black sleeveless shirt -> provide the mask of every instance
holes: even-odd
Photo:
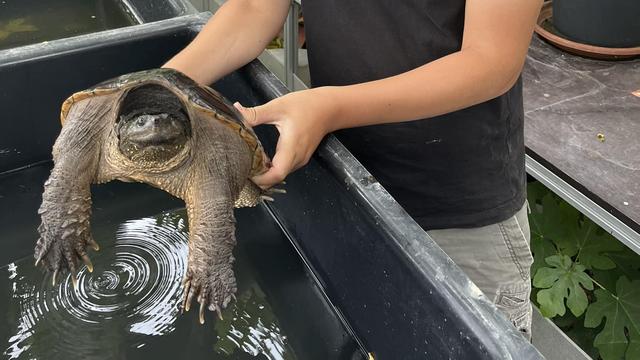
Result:
[[[501,221],[513,215],[524,204],[526,179],[524,163],[522,85],[521,78],[507,93],[484,103],[441,116],[421,120],[341,130],[336,134],[339,139],[424,229],[479,227]],[[466,0],[303,0],[303,9],[312,86],[346,85],[374,80],[402,73],[457,51],[461,48]],[[424,88],[414,91],[428,91],[430,84],[424,84]]]

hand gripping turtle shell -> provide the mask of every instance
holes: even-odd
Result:
[[[60,272],[70,271],[75,286],[77,271],[83,261],[91,272],[93,267],[87,253],[87,247],[99,250],[90,232],[91,195],[89,186],[93,183],[105,183],[115,179],[127,182],[141,182],[149,184],[184,200],[186,204],[190,229],[188,264],[184,281],[183,308],[188,311],[193,299],[200,303],[200,322],[204,322],[205,308],[218,312],[228,305],[236,290],[235,276],[232,269],[235,234],[234,207],[254,206],[268,196],[249,179],[267,170],[269,162],[258,139],[250,127],[246,126],[240,113],[220,95],[208,87],[201,86],[179,72],[169,69],[155,69],[125,75],[100,84],[93,88],[73,95],[63,103],[61,114],[62,130],[53,147],[54,168],[44,187],[43,200],[39,212],[42,222],[38,229],[40,237],[35,248],[36,265],[40,264],[53,273],[53,283]]]

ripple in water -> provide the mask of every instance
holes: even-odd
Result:
[[[94,265],[94,273],[89,273],[84,266],[78,275],[78,289],[73,288],[69,275],[53,288],[50,284],[50,277],[43,278],[42,274],[33,268],[30,258],[8,266],[13,305],[8,312],[15,317],[8,322],[18,324],[15,335],[8,337],[8,347],[4,353],[10,359],[32,359],[75,358],[108,359],[125,358],[121,347],[140,348],[146,345],[151,337],[166,335],[174,331],[180,314],[178,306],[181,300],[182,284],[188,253],[188,235],[184,214],[166,213],[154,218],[147,218],[126,222],[119,227],[115,244],[91,255]],[[254,356],[261,354],[263,359],[295,359],[269,308],[265,309],[264,295],[256,284],[251,284],[238,295],[239,301],[225,311],[226,321],[215,322],[216,335],[210,342],[219,342],[214,350],[226,360],[238,349]],[[190,316],[186,321],[195,322]]]

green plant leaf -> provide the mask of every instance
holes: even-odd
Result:
[[[531,277],[534,278],[539,268],[546,267],[545,259],[550,256],[559,254],[555,246],[551,240],[545,237],[531,237],[531,250],[533,255],[534,261],[531,267]]]
[[[577,261],[588,269],[594,269],[607,270],[615,268],[617,264],[605,253],[621,251],[624,247],[620,242],[589,219],[584,219],[580,226],[573,229],[572,235],[575,239],[578,248]]]
[[[591,269],[592,276],[597,282],[610,291],[615,292],[617,280],[623,276],[632,281],[635,280],[640,280],[640,256],[625,246],[624,249],[618,252],[609,252],[605,254],[615,264],[615,268],[608,270]]]
[[[619,278],[624,275],[616,268],[608,270],[603,270],[593,269],[589,271],[593,280],[597,282],[601,287],[603,287],[609,291],[615,292],[616,284]],[[596,299],[594,298],[590,300],[592,302]]]
[[[584,322],[584,315],[576,319],[576,323],[568,328],[562,328],[566,335],[570,337],[579,347],[589,355],[591,359],[599,359],[599,352],[593,343],[595,336],[601,331],[603,326],[599,326],[595,328],[587,328],[583,326]],[[557,325],[555,317],[553,321]]]
[[[552,317],[565,314],[565,299],[567,299],[566,305],[575,316],[580,316],[585,310],[588,304],[588,300],[583,287],[589,290],[593,290],[593,283],[591,279],[585,272],[585,266],[573,262],[569,256],[565,255],[554,255],[546,258],[546,263],[552,267],[543,267],[538,270],[533,280],[533,286],[543,289],[537,292],[537,301],[540,306],[541,313],[546,317]]]
[[[618,271],[619,271],[630,280],[640,280],[640,256],[625,246],[622,251],[614,253],[608,253],[607,255],[615,264]]]
[[[529,203],[530,208],[534,207],[536,204],[540,204],[543,197],[550,193],[550,190],[541,183],[537,181],[534,181],[527,184],[527,199]]]
[[[563,315],[554,317],[552,321],[555,324],[563,330],[574,327],[576,323],[579,323],[582,328],[583,318],[574,316],[570,311],[568,312],[567,312]]]
[[[640,281],[630,281],[624,277],[620,277],[616,284],[616,290],[617,296],[604,289],[596,289],[595,294],[597,300],[589,306],[586,313],[584,326],[591,328],[596,327],[606,318],[605,328],[594,338],[594,344],[599,350],[601,356],[604,360],[617,359],[640,359]]]
[[[548,190],[545,191],[540,188],[541,184],[530,184],[528,189],[531,212],[529,215],[530,228],[532,240],[532,244],[537,240],[542,239],[546,239],[554,243],[557,249],[561,251],[564,255],[572,256],[576,254],[578,250],[575,238],[571,236],[571,229],[578,224],[579,216],[579,212],[572,207],[560,198]]]

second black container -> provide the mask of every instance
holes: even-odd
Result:
[[[623,48],[640,46],[640,1],[636,0],[553,0],[553,22],[556,29],[562,34],[572,40],[591,45],[606,47]]]

